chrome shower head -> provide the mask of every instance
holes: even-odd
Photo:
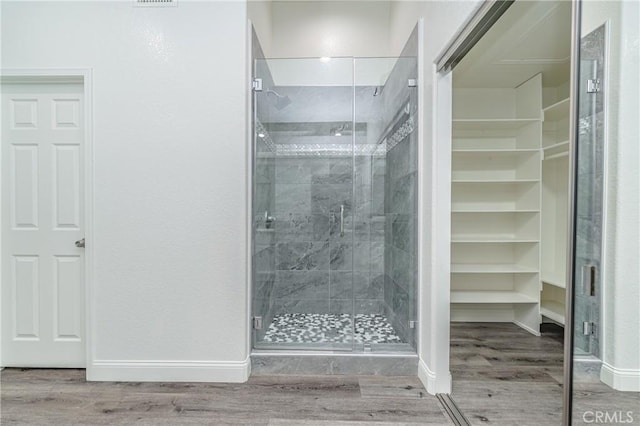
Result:
[[[287,96],[283,96],[279,94],[273,90],[267,90],[266,93],[270,93],[276,96],[276,101],[275,105],[276,109],[281,110],[288,106],[291,102],[290,98]]]

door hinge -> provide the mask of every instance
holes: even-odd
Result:
[[[416,327],[416,321],[411,320],[410,322],[409,320],[409,328],[411,329],[415,329]]]
[[[417,79],[408,79],[408,87],[413,88],[413,87],[417,87]]]
[[[263,328],[263,318],[259,316],[254,316],[252,322],[253,329],[258,330],[262,330]]]
[[[263,89],[263,83],[261,78],[255,78],[252,82],[252,89],[257,92],[261,92]]]
[[[587,82],[587,93],[597,93],[601,91],[601,83],[600,79],[588,79]]]
[[[593,322],[585,321],[583,323],[583,335],[587,336],[595,334],[596,330],[595,324]]]

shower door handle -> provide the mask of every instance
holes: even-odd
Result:
[[[340,237],[343,237],[344,235],[344,205],[341,205],[340,208]]]

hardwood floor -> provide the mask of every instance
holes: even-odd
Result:
[[[453,379],[452,397],[472,425],[498,424],[503,425],[560,425],[562,421],[562,404],[563,346],[561,328],[546,330],[539,338],[511,323],[451,323],[451,372]]]
[[[562,425],[563,381],[563,331],[561,327],[545,323],[541,328],[542,336],[537,338],[514,324],[500,323],[451,323],[451,371],[453,378],[453,389],[452,396],[459,408],[473,425],[497,424],[502,425]],[[594,412],[598,411],[612,415],[618,411],[618,416],[628,424],[640,425],[640,392],[618,392],[598,381],[583,382],[574,379],[573,402],[573,424],[594,423]],[[632,413],[630,417],[626,417],[628,412]]]
[[[452,423],[435,397],[428,395],[417,378],[406,376],[254,376],[245,384],[192,383],[141,383],[85,382],[84,370],[4,369],[0,376],[0,424],[47,425],[104,425],[108,424],[175,425],[260,425],[317,426],[384,425],[448,425]],[[472,425],[560,425],[562,413],[563,350],[562,329],[544,326],[542,337],[536,337],[512,324],[453,323],[451,330],[451,370],[453,378],[453,399]],[[574,424],[582,424],[582,415],[593,410],[633,412],[633,424],[640,424],[640,393],[617,392],[600,383],[576,383],[575,388]]]
[[[227,424],[266,425],[404,425],[413,424],[446,425],[452,424],[434,396],[428,395],[417,378],[407,377],[355,376],[265,376],[253,377],[245,384],[187,383],[132,383],[88,382],[84,381],[84,370],[6,369],[1,373],[1,424],[48,425],[103,425],[110,424],[173,425],[223,425]]]

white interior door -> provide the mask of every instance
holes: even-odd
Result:
[[[82,84],[2,83],[2,90],[2,302],[2,365],[25,367],[85,367],[84,308],[84,251],[73,244],[84,237],[84,203],[83,148],[84,128]]]

